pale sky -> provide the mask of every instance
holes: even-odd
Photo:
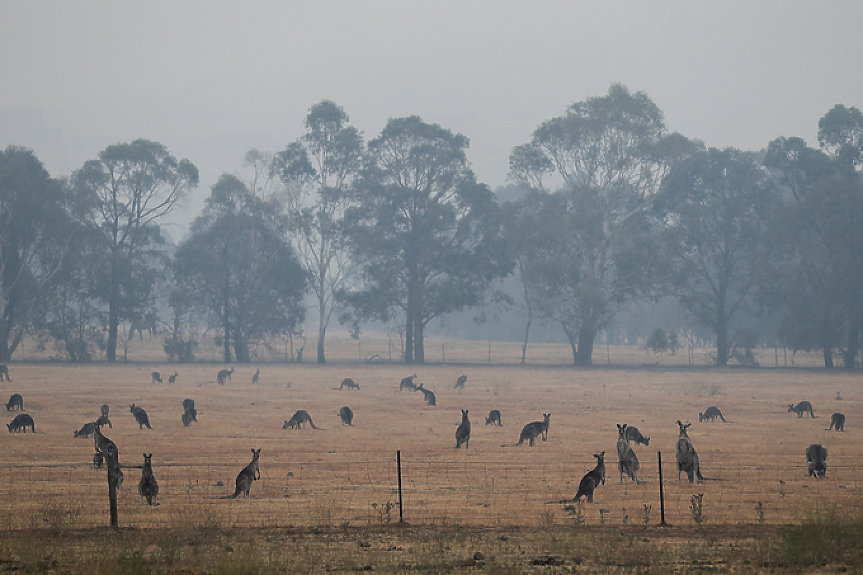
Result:
[[[611,83],[622,82],[632,91],[645,91],[664,112],[667,127],[713,146],[757,150],[777,136],[800,136],[816,147],[817,120],[836,103],[863,108],[863,2],[737,1],[439,1],[180,1],[0,0],[0,148],[14,143],[33,148],[53,176],[66,176],[108,145],[144,138],[160,141],[176,156],[189,158],[200,169],[201,185],[174,221],[188,221],[197,214],[219,174],[241,172],[243,155],[250,147],[275,153],[300,136],[309,106],[328,98],[343,106],[367,140],[377,136],[389,118],[415,114],[470,138],[469,158],[479,179],[494,188],[506,183],[510,149],[527,141],[540,122],[562,114],[570,103],[606,93]]]

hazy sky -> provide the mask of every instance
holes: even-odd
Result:
[[[667,127],[712,146],[760,149],[776,136],[801,136],[814,146],[818,119],[838,102],[863,108],[863,2],[660,1],[358,1],[79,1],[0,0],[0,147],[14,142],[33,148],[54,176],[67,175],[108,145],[143,137],[164,143],[176,156],[190,158],[201,170],[201,185],[177,221],[192,219],[220,173],[241,171],[243,153],[251,148],[276,152],[301,135],[308,107],[325,98],[342,105],[367,139],[377,136],[388,118],[414,114],[471,138],[469,157],[480,180],[494,187],[505,184],[511,147],[527,142],[538,123],[563,113],[569,103],[605,93],[614,81],[647,93],[665,113]]]

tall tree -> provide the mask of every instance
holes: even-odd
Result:
[[[96,196],[96,204],[91,215],[92,226],[101,231],[101,242],[106,258],[103,296],[108,306],[108,336],[106,354],[108,362],[115,362],[119,324],[145,303],[153,273],[152,252],[147,253],[159,240],[158,222],[173,209],[198,182],[198,169],[187,159],[178,160],[160,143],[139,139],[132,142],[109,146],[72,175],[75,186]]]
[[[302,321],[304,313],[301,303],[306,284],[306,275],[286,238],[287,220],[275,199],[265,201],[254,196],[238,177],[224,174],[214,186],[202,213],[192,224],[189,237],[178,247],[176,258],[177,289],[195,294],[201,313],[223,330],[222,342],[225,362],[247,362],[251,360],[250,347],[265,337],[292,333]]]
[[[29,149],[10,147],[0,153],[0,306],[0,361],[9,361],[35,319],[35,315],[47,313],[44,305],[49,292],[55,287],[52,283],[61,267],[72,240],[80,230],[74,221],[80,214],[75,213],[75,196],[67,193],[60,182],[51,178],[38,158]]]
[[[362,176],[355,189],[357,206],[349,208],[346,219],[356,258],[361,262],[365,288],[351,294],[350,301],[360,316],[390,319],[396,309],[403,312],[405,324],[405,363],[424,363],[424,329],[433,318],[481,304],[492,281],[509,273],[513,266],[502,240],[499,209],[489,188],[476,182],[466,157],[469,139],[435,124],[428,124],[416,116],[389,120],[380,135],[368,143],[368,159]]]
[[[702,324],[713,330],[716,336],[718,365],[726,365],[733,348],[732,322],[751,295],[760,270],[766,261],[767,233],[770,219],[778,204],[775,189],[753,153],[730,148],[722,150],[711,148],[694,155],[689,162],[678,166],[661,201],[656,204],[661,222],[661,244],[675,271],[670,277],[669,291],[680,300],[683,307]]]
[[[348,125],[349,117],[342,107],[327,99],[311,107],[305,120],[306,134],[277,155],[275,164],[288,192],[286,202],[296,247],[310,278],[310,286],[315,295],[318,311],[317,362],[325,363],[325,339],[328,326],[336,305],[336,295],[344,289],[351,269],[344,231],[343,218],[351,202],[347,189],[361,170],[364,147],[362,136],[356,129]]]
[[[547,178],[563,186],[556,199],[560,232],[569,235],[570,242],[552,242],[560,251],[557,257],[549,252],[538,280],[562,283],[541,285],[543,315],[560,322],[572,345],[574,364],[591,365],[595,337],[617,311],[619,304],[637,291],[632,268],[625,273],[618,266],[624,249],[634,247],[628,236],[639,229],[638,221],[660,188],[671,158],[688,152],[693,144],[678,135],[666,136],[662,113],[644,92],[631,93],[622,85],[612,85],[607,95],[572,104],[564,115],[544,122],[534,132],[531,142],[515,148],[510,157],[511,178],[520,184],[545,191]]]

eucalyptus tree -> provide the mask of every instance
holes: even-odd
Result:
[[[71,177],[76,188],[96,198],[89,219],[93,228],[99,231],[99,247],[105,255],[103,291],[101,295],[108,307],[108,336],[106,354],[108,362],[115,362],[119,323],[148,302],[159,265],[157,247],[160,242],[159,221],[173,210],[198,183],[198,170],[188,159],[176,159],[161,143],[139,139],[132,142],[112,145],[100,152],[97,159],[88,161]]]
[[[0,152],[0,307],[0,361],[9,361],[25,335],[39,317],[50,314],[45,304],[56,287],[56,280],[71,243],[80,230],[75,220],[80,216],[78,198],[67,190],[60,181],[53,179],[33,152],[27,149],[11,146]]]
[[[622,304],[640,291],[643,271],[630,265],[638,262],[627,254],[638,245],[633,235],[641,235],[647,208],[659,191],[673,158],[688,154],[693,144],[679,135],[666,135],[662,112],[643,92],[630,93],[623,85],[612,85],[607,94],[572,104],[563,115],[543,122],[534,132],[530,143],[515,147],[510,157],[510,176],[515,182],[556,197],[545,199],[553,204],[555,228],[548,220],[543,222],[545,230],[558,229],[559,237],[550,241],[536,280],[542,316],[560,322],[571,344],[574,364],[585,365],[591,364],[595,338]],[[559,185],[559,190],[552,194],[547,189]],[[620,265],[627,261],[627,270]]]
[[[324,100],[311,107],[305,119],[306,133],[276,156],[274,164],[286,188],[286,205],[296,248],[310,279],[309,285],[315,296],[318,312],[317,362],[325,363],[325,340],[328,326],[337,304],[337,294],[344,290],[352,268],[346,241],[343,218],[352,201],[347,191],[360,171],[364,150],[362,135],[354,128],[348,125],[349,117],[343,108],[328,100]]]
[[[465,155],[470,142],[466,137],[414,116],[389,120],[379,136],[368,143],[368,156],[361,176],[354,187],[356,205],[348,209],[345,220],[354,255],[362,267],[363,287],[346,295],[356,317],[389,320],[401,313],[405,320],[405,363],[424,363],[424,329],[433,318],[482,304],[492,281],[509,274],[513,266],[503,243],[500,210],[489,187],[477,182]]]
[[[175,258],[176,302],[181,313],[189,303],[189,294],[193,294],[200,313],[222,331],[224,361],[250,362],[250,347],[264,338],[291,333],[301,324],[304,313],[301,303],[306,287],[306,275],[286,238],[288,221],[275,198],[264,200],[252,194],[244,182],[232,175],[223,175],[213,187],[202,213],[192,223],[189,237],[179,244]]]

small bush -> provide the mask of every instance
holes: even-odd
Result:
[[[787,564],[798,566],[822,566],[828,563],[836,563],[859,566],[863,565],[863,512],[857,511],[850,514],[846,511],[840,512],[834,507],[816,509],[801,520],[801,524],[788,526],[782,530],[780,538],[780,555]]]

